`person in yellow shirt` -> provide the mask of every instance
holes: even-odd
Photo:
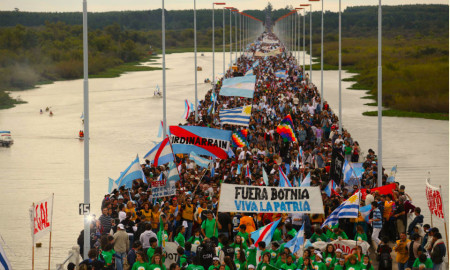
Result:
[[[128,201],[127,204],[127,208],[125,210],[126,213],[131,213],[131,217],[130,219],[131,221],[135,221],[137,218],[136,210],[135,209],[134,205],[132,201]]]
[[[400,239],[396,241],[396,245],[392,248],[396,251],[396,261],[398,264],[398,269],[405,269],[407,262],[409,258],[409,255],[407,247],[409,244],[410,240],[406,238],[406,234],[407,233],[403,232],[400,235]]]
[[[146,222],[150,222],[151,220],[151,210],[149,208],[149,204],[146,202],[145,204],[144,202],[143,209],[140,210],[141,214],[141,221]]]

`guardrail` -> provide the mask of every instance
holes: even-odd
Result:
[[[76,265],[75,269],[78,269],[78,266],[80,262],[80,251],[79,246],[73,246],[72,249],[67,253],[69,253],[67,258],[60,264],[56,264],[56,269],[58,270],[62,270],[65,268],[63,268],[66,263],[72,263]]]

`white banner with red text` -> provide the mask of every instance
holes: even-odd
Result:
[[[434,187],[429,183],[429,179],[427,179],[426,182],[426,196],[429,209],[432,215],[434,215],[439,218],[443,220],[444,219],[442,196],[440,190],[440,188]]]
[[[52,194],[51,196],[45,199],[38,202],[34,203],[31,209],[30,208],[31,228],[32,233],[33,245],[35,243],[44,236],[52,230],[53,201],[54,195]]]

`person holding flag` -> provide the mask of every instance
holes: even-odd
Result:
[[[208,212],[206,212],[207,219],[205,219],[202,223],[201,227],[201,231],[204,237],[207,238],[211,239],[213,237],[218,237],[218,230],[222,228],[222,227],[218,219],[214,218],[212,212],[209,210],[204,210]]]

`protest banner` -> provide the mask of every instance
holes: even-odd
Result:
[[[372,194],[373,194],[377,193],[381,195],[393,194],[393,190],[396,188],[395,183],[391,183],[393,184],[385,185],[383,186],[370,189],[371,193]],[[367,194],[367,189],[361,189],[361,198],[364,200]]]
[[[165,265],[167,269],[169,269],[171,264],[173,263],[177,263],[178,261],[178,256],[177,249],[179,245],[175,242],[166,242],[165,244],[164,251],[166,252],[166,256],[164,264]],[[191,250],[194,251],[196,250],[198,245],[194,244],[193,243]]]
[[[440,189],[435,187],[431,186],[428,179],[426,181],[426,190],[425,190],[428,206],[431,213],[433,215],[443,220],[444,218],[442,201],[442,197],[440,191]]]
[[[334,180],[335,183],[340,184],[343,177],[343,173],[342,170],[344,165],[344,161],[345,161],[344,157],[338,150],[334,148],[332,154],[330,172],[330,179]]]
[[[48,265],[50,270],[51,245],[52,218],[53,212],[53,204],[54,194],[47,198],[36,203],[33,203],[30,211],[32,243],[32,269],[34,269],[34,247],[36,242],[43,237],[48,233],[50,233],[49,244],[49,256]]]
[[[228,184],[222,184],[221,189],[221,194],[226,194],[226,196],[221,196],[219,204],[219,212],[242,212],[265,213],[315,213],[322,214],[324,213],[322,200],[319,187],[280,187],[252,186]]]
[[[334,245],[335,249],[340,249],[344,252],[342,253],[350,254],[357,249],[357,246],[361,246],[364,254],[367,254],[368,249],[370,248],[370,244],[368,242],[364,241],[346,240],[335,240],[331,242],[318,241],[312,244],[315,249],[319,249],[323,251],[325,250],[326,246],[330,243]]]
[[[170,130],[171,136],[170,140],[172,145],[173,153],[177,154],[182,153],[187,154],[194,152],[199,155],[216,157],[220,159],[224,159],[228,158],[228,152],[230,148],[230,141],[232,133],[231,131],[221,130],[212,128],[193,126],[170,126]]]
[[[169,181],[165,179],[161,179],[163,180],[159,180],[153,181],[151,182],[152,198],[158,198],[163,197],[176,195],[176,184],[175,186],[176,181]]]

